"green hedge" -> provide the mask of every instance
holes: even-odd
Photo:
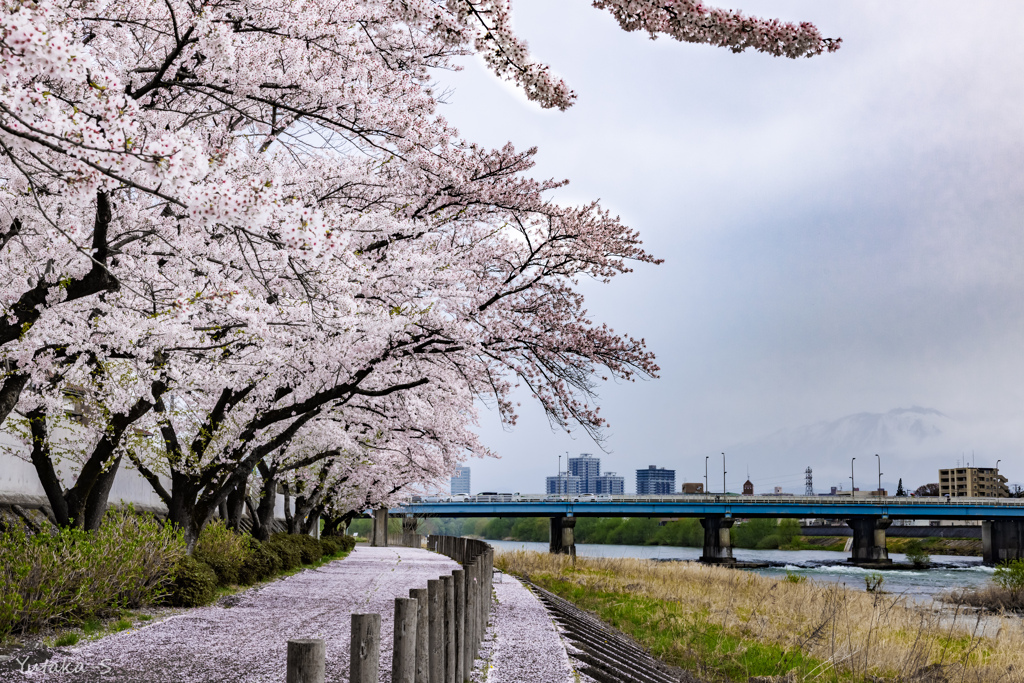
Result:
[[[13,632],[29,631],[50,625],[72,625],[93,617],[104,617],[160,600],[171,587],[171,569],[185,554],[185,545],[181,534],[170,526],[160,524],[150,515],[140,515],[129,509],[108,512],[96,534],[74,529],[55,530],[33,535],[17,529],[0,534],[0,637]]]
[[[89,533],[79,530],[60,530],[32,535],[20,529],[0,534],[0,636],[50,626],[74,625],[90,618],[112,616],[125,609],[157,604],[191,607],[209,604],[216,598],[218,588],[234,585],[251,585],[292,569],[351,551],[356,542],[352,536],[329,536],[319,540],[307,535],[276,534],[265,544],[246,534],[236,534],[219,521],[207,525],[201,533],[192,556],[186,555],[182,534],[169,525],[162,525],[149,515],[137,515],[131,509],[108,513],[99,532]]]
[[[218,575],[207,563],[192,556],[185,556],[177,564],[174,569],[174,576],[173,589],[168,597],[167,602],[173,606],[186,607],[194,607],[209,604],[215,598],[218,585]]]

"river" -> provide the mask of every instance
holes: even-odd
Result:
[[[890,593],[903,593],[919,599],[926,599],[950,589],[980,586],[989,582],[994,570],[981,564],[981,558],[931,555],[932,567],[918,570],[866,570],[847,564],[847,552],[825,551],[802,551],[756,550],[733,548],[734,557],[740,562],[769,563],[769,567],[747,570],[769,576],[784,576],[788,573],[806,576],[810,579],[842,583],[854,588],[865,589],[865,576],[875,572],[884,576],[883,589]],[[622,557],[664,560],[697,560],[703,551],[699,548],[654,546],[576,544],[577,555],[592,557]],[[547,553],[548,543],[486,540],[498,550],[523,549]],[[894,562],[906,562],[905,555],[891,552],[890,557]]]

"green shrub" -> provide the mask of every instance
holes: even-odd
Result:
[[[32,535],[17,527],[0,535],[0,636],[16,631],[33,630],[45,625],[60,625],[115,614],[125,608],[137,607],[158,600],[168,589],[172,567],[186,553],[181,534],[168,525],[161,526],[150,515],[136,515],[131,508],[107,513],[99,531],[93,533],[72,529],[63,529]]]
[[[295,544],[299,549],[302,563],[307,564],[312,564],[321,560],[323,554],[321,545],[319,541],[311,536],[306,534],[291,534],[291,542]]]
[[[780,546],[780,537],[775,534],[771,534],[762,538],[756,542],[755,547],[757,549],[778,549]]]
[[[249,546],[246,558],[238,569],[238,582],[242,585],[250,585],[262,580],[269,578],[282,570],[282,559],[269,545],[247,536]]]
[[[334,556],[353,551],[356,544],[356,538],[349,535],[329,535],[321,537],[321,544],[324,549],[324,556]],[[330,545],[336,546],[337,549],[329,553],[325,542]]]
[[[801,584],[806,582],[808,577],[804,575],[797,574],[791,571],[787,571],[785,577],[785,581],[795,584]]]
[[[286,571],[293,569],[299,566],[302,560],[300,550],[295,544],[288,540],[289,534],[275,534],[265,545],[277,555],[281,562],[281,570]]]
[[[187,607],[201,606],[211,603],[216,595],[218,577],[214,570],[205,563],[192,556],[185,556],[177,564],[174,569],[174,579],[171,591],[167,600],[172,606]]]
[[[864,577],[866,590],[868,592],[882,592],[882,587],[884,583],[884,576],[879,573],[870,573]]]
[[[915,540],[908,544],[905,550],[906,558],[916,567],[926,567],[930,562],[930,555],[924,550],[920,541]]]
[[[320,538],[320,543],[322,551],[322,555],[325,557],[332,557],[338,555],[341,551],[341,540],[337,537],[326,536]]]
[[[997,585],[1010,593],[1013,598],[1024,594],[1024,559],[1006,560],[998,565],[993,576],[993,580]]]
[[[210,566],[214,571],[221,587],[239,583],[239,570],[246,561],[250,551],[250,546],[246,535],[238,534],[228,528],[223,520],[215,520],[204,527],[196,544],[193,554],[196,558]]]

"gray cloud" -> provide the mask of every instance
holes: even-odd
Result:
[[[777,432],[853,414],[919,405],[939,409],[958,427],[923,451],[893,453],[888,471],[908,483],[934,480],[934,469],[973,447],[980,460],[1001,458],[1011,480],[1024,480],[1024,463],[1016,452],[1022,440],[1024,309],[1024,172],[1021,162],[1024,145],[1024,44],[1019,39],[1024,13],[1020,3],[742,2],[748,13],[814,21],[827,34],[845,38],[839,54],[793,62],[623,34],[609,17],[581,2],[516,1],[516,27],[579,94],[579,103],[566,113],[542,112],[473,62],[461,73],[438,76],[455,90],[444,113],[469,139],[493,145],[539,146],[537,175],[572,179],[559,198],[570,203],[598,198],[639,230],[665,266],[645,267],[609,286],[588,286],[589,308],[618,329],[646,338],[664,370],[658,381],[602,388],[604,411],[612,424],[603,465],[632,479],[631,470],[651,463],[677,467],[688,480],[703,474],[703,456]],[[596,450],[587,439],[552,433],[540,412],[528,405],[516,430],[502,431],[493,413],[482,413],[482,434],[503,460],[472,463],[475,489],[540,490],[544,475],[555,471],[557,452]],[[751,454],[731,468],[739,483],[746,467],[801,473],[807,455],[781,450],[767,464]],[[822,484],[847,476],[848,460],[838,455],[815,464]]]

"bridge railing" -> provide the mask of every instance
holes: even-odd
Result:
[[[412,501],[411,505],[422,504],[458,503],[569,503],[582,505],[592,503],[695,503],[746,505],[764,504],[813,505],[882,505],[902,507],[907,506],[973,506],[1024,507],[1024,498],[958,497],[927,497],[867,496],[854,498],[845,496],[794,496],[703,494],[653,495],[631,496],[625,495],[605,496],[589,494],[573,495],[509,494],[476,496],[431,498]]]

